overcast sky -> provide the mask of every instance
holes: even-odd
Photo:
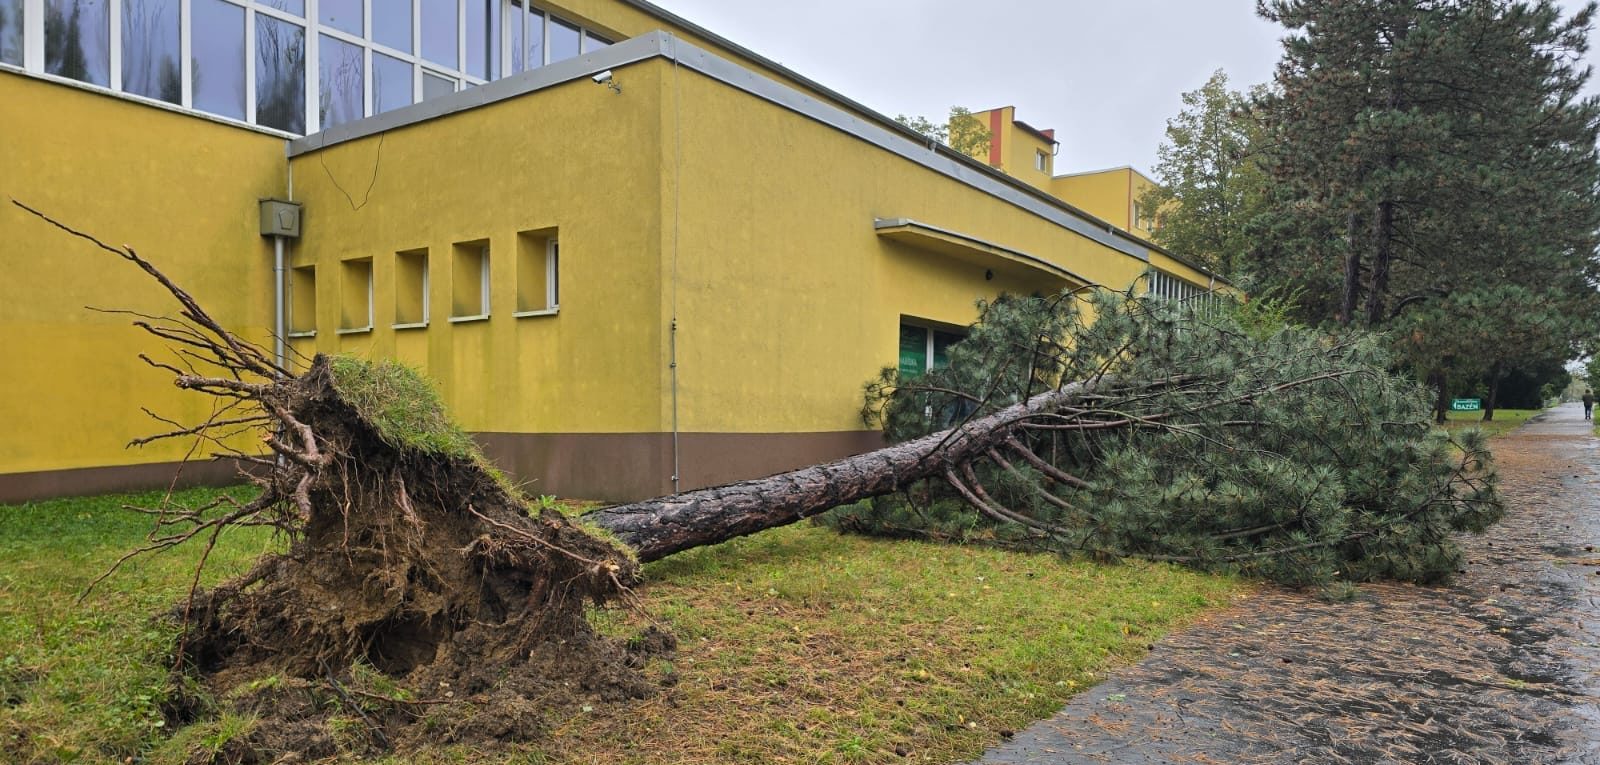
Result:
[[[1018,119],[1040,129],[1054,128],[1062,144],[1055,168],[1060,173],[1129,165],[1150,173],[1167,119],[1180,111],[1180,93],[1200,87],[1214,70],[1225,69],[1235,90],[1269,80],[1280,54],[1281,29],[1255,17],[1253,0],[812,0],[802,4],[745,0],[653,0],[658,4],[891,117],[902,113],[942,119],[953,104],[979,110],[1006,105],[1016,106]],[[1563,6],[1577,7],[1580,0],[1564,0]]]

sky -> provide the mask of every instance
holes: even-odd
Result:
[[[1181,93],[1199,88],[1216,69],[1225,70],[1235,91],[1270,80],[1281,50],[1282,29],[1256,17],[1254,0],[814,0],[804,3],[753,2],[749,0],[654,0],[657,4],[886,115],[921,115],[940,122],[956,104],[978,111],[999,106],[1016,106],[1018,119],[1040,129],[1054,129],[1062,145],[1054,168],[1058,174],[1130,165],[1148,174],[1152,171],[1167,119],[1181,111]],[[1563,7],[1576,8],[1580,0],[1562,0]]]

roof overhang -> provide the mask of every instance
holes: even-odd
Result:
[[[888,219],[875,219],[874,224],[877,235],[885,239],[982,267],[1024,272],[1034,275],[1041,275],[1066,282],[1074,286],[1095,286],[1092,280],[1037,256],[975,237],[906,218]]]

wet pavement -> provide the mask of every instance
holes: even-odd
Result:
[[[1054,717],[1036,724],[986,754],[981,765],[1127,763],[1535,763],[1600,765],[1600,475],[1600,445],[1577,403],[1551,410],[1493,443],[1508,511],[1505,520],[1484,535],[1463,538],[1467,567],[1448,587],[1366,584],[1352,602],[1330,603],[1313,594],[1270,587],[1157,644],[1147,658],[1080,696]]]

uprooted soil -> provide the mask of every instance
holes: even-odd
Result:
[[[584,616],[586,608],[619,600],[638,579],[638,565],[619,548],[582,530],[553,508],[534,512],[475,454],[447,454],[390,442],[340,393],[326,359],[319,358],[287,397],[294,419],[311,427],[331,459],[326,466],[292,472],[296,485],[281,488],[286,496],[304,485],[310,511],[286,554],[264,557],[249,573],[179,604],[175,615],[191,625],[177,648],[182,665],[207,693],[189,694],[171,710],[176,724],[208,715],[207,696],[226,709],[258,718],[247,734],[228,741],[221,751],[196,756],[196,762],[273,763],[309,760],[340,753],[371,753],[455,742],[477,745],[536,740],[546,733],[548,711],[568,712],[587,702],[643,698],[655,691],[641,671],[650,656],[671,651],[672,638],[653,629],[626,643],[596,634]]]

